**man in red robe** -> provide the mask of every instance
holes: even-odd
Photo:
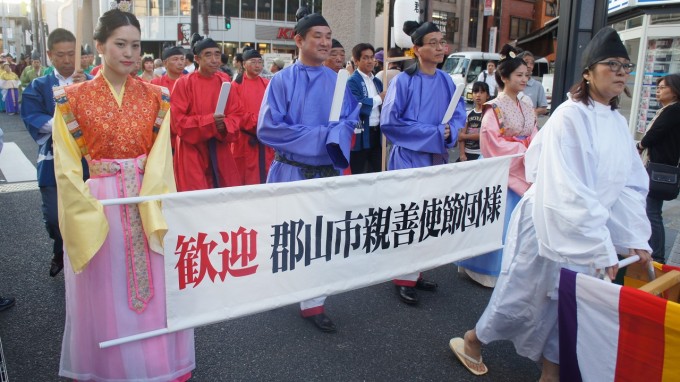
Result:
[[[244,185],[265,183],[270,166],[274,158],[274,150],[263,144],[257,139],[256,130],[261,103],[269,80],[260,77],[263,67],[263,60],[259,52],[254,49],[250,49],[243,52],[244,75],[232,83],[238,93],[244,108],[239,137],[233,147],[233,155]]]
[[[177,134],[176,149],[174,157],[174,169],[178,192],[241,185],[241,178],[236,167],[231,150],[232,142],[237,140],[243,107],[236,91],[231,91],[225,110],[216,110],[219,94],[223,83],[231,80],[229,76],[219,71],[221,53],[218,44],[209,37],[196,42],[193,48],[195,60],[200,66],[197,70],[177,80],[173,89],[171,105],[171,120],[172,128]]]
[[[162,56],[163,62],[166,69],[166,73],[159,77],[152,79],[150,83],[168,88],[172,97],[172,92],[176,81],[183,75],[185,60],[184,53],[181,47],[174,46],[164,49]]]

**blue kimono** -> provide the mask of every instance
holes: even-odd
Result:
[[[435,75],[428,75],[418,70],[413,75],[403,72],[396,76],[389,87],[383,105],[380,122],[383,133],[393,144],[388,164],[389,170],[423,167],[448,163],[448,149],[454,147],[457,143],[458,130],[465,126],[466,112],[462,96],[449,123],[451,134],[449,139],[444,139],[445,126],[441,123],[446,110],[455,90],[455,86],[450,76],[441,70],[436,70]]]
[[[338,170],[348,167],[351,142],[355,126],[358,122],[359,106],[350,91],[346,89],[339,122],[329,123],[330,110],[337,77],[336,73],[324,66],[306,66],[299,62],[285,68],[272,78],[263,98],[257,125],[257,136],[262,143],[273,148],[276,152],[277,158],[271,166],[267,179],[268,183],[292,181],[326,176],[323,171],[339,174]]]

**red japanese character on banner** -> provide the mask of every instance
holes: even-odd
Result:
[[[213,268],[209,258],[210,254],[218,244],[211,240],[206,243],[207,233],[199,233],[198,238],[188,237],[181,235],[178,238],[175,254],[180,256],[175,268],[179,273],[179,289],[185,289],[187,285],[192,284],[196,287],[204,279],[206,272],[213,281],[217,271]]]
[[[218,253],[222,256],[222,270],[219,274],[222,280],[224,280],[228,272],[235,277],[240,277],[254,274],[259,265],[247,266],[250,262],[254,261],[257,255],[257,231],[251,229],[248,233],[243,227],[239,227],[238,231],[229,233],[225,232],[220,232],[223,241],[226,245],[231,239],[231,250],[225,248],[222,252]],[[241,264],[236,264],[239,260]]]

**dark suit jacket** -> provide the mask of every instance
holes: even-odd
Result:
[[[374,102],[372,98],[368,96],[368,91],[361,75],[357,69],[348,79],[347,85],[356,99],[361,104],[360,115],[360,119],[363,126],[363,132],[356,135],[356,142],[352,150],[355,151],[371,148],[369,130],[369,119],[373,106]],[[383,91],[383,84],[378,78],[374,77],[373,82],[379,94]]]
[[[55,102],[53,98],[53,88],[59,86],[59,81],[53,73],[34,79],[24,91],[22,96],[21,111],[21,116],[27,129],[32,137],[39,145],[39,151],[37,165],[37,174],[39,186],[56,186],[56,182],[54,172],[54,166],[52,142],[52,134],[42,131],[41,128],[54,116],[55,108]],[[85,178],[89,177],[87,165],[83,159]],[[87,76],[88,80],[93,77]]]

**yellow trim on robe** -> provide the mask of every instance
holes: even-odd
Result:
[[[90,261],[102,246],[108,234],[109,226],[101,203],[91,195],[89,188],[82,179],[81,151],[69,131],[58,108],[55,111],[53,130],[54,161],[58,192],[59,223],[65,247],[75,273],[82,272]],[[148,156],[139,196],[145,196],[176,192],[170,144],[170,113],[168,112],[163,121],[157,138]],[[143,226],[151,249],[161,254],[163,253],[162,242],[168,227],[162,215],[160,201],[151,201],[139,204]]]
[[[144,177],[140,192],[140,196],[157,195],[176,192],[176,186],[173,168],[172,154],[170,142],[170,111],[168,110],[161,125],[159,133],[148,156],[146,164]],[[157,200],[140,203],[139,208],[144,230],[146,234],[149,246],[153,251],[163,254],[163,239],[168,229],[166,222],[161,211],[161,206],[162,202]]]
[[[117,103],[119,108],[122,106],[122,103],[126,85],[128,80],[130,80],[130,77],[126,78],[126,82],[122,85],[121,89],[120,94],[117,93],[113,87],[104,74],[104,68],[102,65],[101,70],[101,75],[105,82],[108,86]]]
[[[680,381],[680,352],[678,351],[680,348],[680,304],[668,301],[666,306],[665,325],[665,336],[662,382]]]

